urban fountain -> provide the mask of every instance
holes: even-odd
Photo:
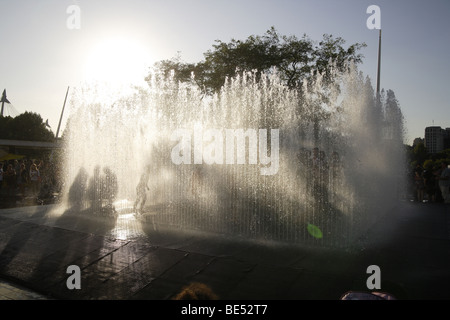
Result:
[[[173,75],[166,77],[153,76],[145,86],[132,87],[127,93],[106,90],[107,86],[89,86],[77,89],[71,98],[71,112],[65,135],[65,204],[73,212],[113,219],[127,215],[142,223],[153,224],[154,229],[195,230],[272,241],[342,247],[348,245],[394,204],[403,186],[403,136],[402,113],[391,90],[377,100],[369,78],[350,65],[347,72],[336,74],[332,83],[318,74],[302,84],[302,90],[293,90],[285,86],[276,72],[262,75],[255,71],[245,72],[226,80],[220,92],[208,97],[195,85],[175,82]],[[143,208],[134,200],[141,200],[146,197]],[[142,192],[136,187],[144,181]]]

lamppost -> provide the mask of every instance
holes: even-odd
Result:
[[[65,98],[61,113],[61,114],[58,126],[55,138],[56,142],[57,141],[60,128],[63,116],[65,106],[69,90],[69,86],[67,89]]]
[[[379,31],[379,40],[378,55],[378,59],[377,76],[377,97],[379,97],[380,91],[380,78],[381,60],[381,28]]]

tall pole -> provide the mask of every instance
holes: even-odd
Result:
[[[379,97],[380,91],[380,77],[381,59],[381,28],[379,31],[379,42],[378,55],[378,59],[377,76],[377,97]]]
[[[60,118],[56,134],[55,140],[59,139],[58,138],[58,136],[62,120],[64,111],[67,98],[69,90],[69,86],[68,86],[64,102],[62,109]]]
[[[10,103],[6,96],[6,90],[5,88],[2,94],[1,101],[2,104],[1,109],[1,116],[3,116],[4,112],[4,104],[6,103]]]

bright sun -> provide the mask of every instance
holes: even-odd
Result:
[[[116,85],[128,84],[142,81],[149,65],[148,63],[150,56],[143,46],[131,39],[120,37],[104,38],[95,45],[93,49],[88,56],[85,66],[85,76],[87,81],[99,81]]]

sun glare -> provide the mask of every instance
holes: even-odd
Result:
[[[103,39],[96,44],[88,55],[87,61],[85,65],[85,77],[87,81],[97,81],[117,85],[129,84],[143,81],[147,69],[150,56],[146,49],[136,41],[127,38],[117,37]]]

